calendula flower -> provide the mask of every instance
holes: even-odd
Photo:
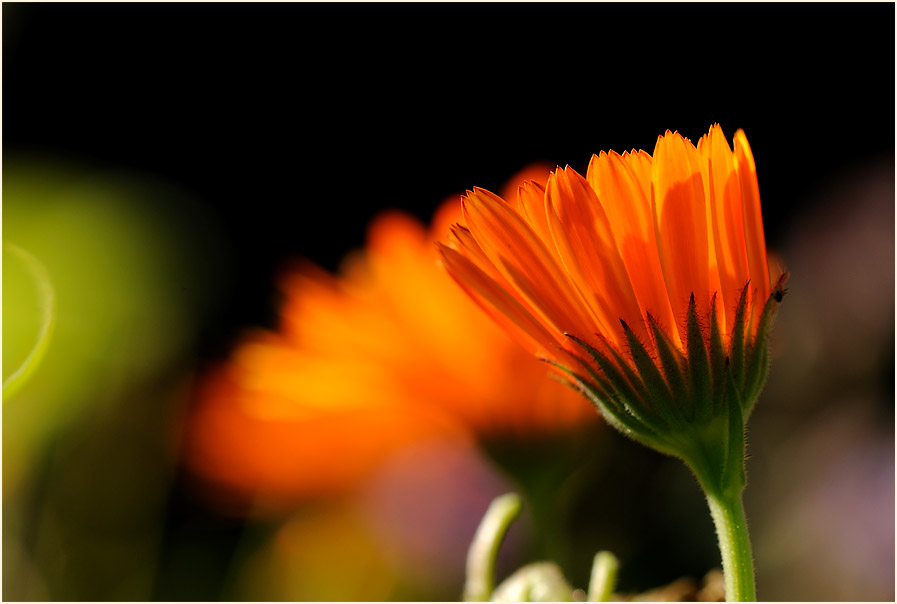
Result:
[[[278,329],[247,334],[224,365],[206,375],[199,386],[195,411],[188,427],[186,459],[197,475],[230,492],[265,499],[281,508],[309,496],[343,492],[366,476],[384,457],[417,439],[473,434],[485,439],[507,435],[559,434],[597,417],[578,395],[551,378],[549,368],[524,351],[475,306],[439,267],[435,241],[452,223],[462,219],[456,197],[437,211],[431,230],[403,213],[387,212],[371,223],[366,248],[346,258],[339,278],[305,262],[288,269],[280,285],[284,295]],[[548,168],[528,173],[546,180]]]
[[[654,152],[602,153],[592,157],[585,178],[569,167],[552,173],[545,187],[527,181],[507,200],[480,188],[469,191],[461,203],[466,224],[453,227],[448,243],[439,246],[447,270],[474,300],[525,346],[554,365],[622,432],[660,451],[680,457],[691,467],[706,492],[716,519],[739,511],[744,480],[744,424],[762,388],[768,368],[768,334],[784,290],[785,273],[767,257],[754,159],[743,131],[737,131],[732,150],[717,124],[695,145],[674,131],[658,137]],[[753,597],[753,582],[749,550],[739,558],[739,568],[727,568],[727,580],[742,582],[733,597]]]

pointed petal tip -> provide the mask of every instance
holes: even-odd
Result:
[[[541,183],[535,180],[531,179],[522,182],[518,187],[518,191],[522,190],[526,191],[530,189],[534,189],[538,191],[544,192],[545,188]]]

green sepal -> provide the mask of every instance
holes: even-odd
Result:
[[[598,334],[600,349],[571,334],[565,334],[587,354],[571,355],[582,368],[576,370],[548,360],[570,378],[563,381],[583,394],[612,426],[624,434],[660,452],[682,458],[709,492],[721,494],[739,492],[744,485],[744,426],[753,404],[762,388],[768,368],[768,339],[777,307],[783,296],[784,275],[761,311],[756,337],[751,339],[747,327],[755,311],[747,307],[749,282],[741,291],[728,348],[724,344],[725,334],[721,326],[716,293],[712,296],[708,315],[699,316],[694,295],[690,296],[686,317],[684,353],[650,314],[645,314],[655,349],[650,352],[650,343],[642,342],[625,321],[621,320],[629,355],[625,357],[615,344]]]
[[[739,299],[735,314],[734,323],[732,330],[729,355],[729,367],[737,389],[742,391],[744,383],[745,341],[746,322],[746,306],[748,289],[750,286],[750,280],[742,290]]]
[[[725,461],[723,467],[723,474],[719,494],[734,493],[741,493],[746,483],[745,464],[745,422],[746,416],[743,410],[742,401],[735,386],[730,374],[725,381],[727,393],[726,399],[728,414],[728,438]]]
[[[708,419],[712,412],[712,379],[710,373],[710,366],[702,330],[698,320],[694,295],[691,294],[687,314],[687,350],[689,389],[692,396],[688,398],[689,406],[685,408],[688,417],[702,423]]]
[[[609,367],[619,370],[625,378],[626,382],[631,385],[635,392],[635,396],[627,399],[630,405],[637,407],[643,413],[653,415],[653,409],[649,391],[638,373],[631,368],[629,364],[610,342],[602,335],[596,334],[604,344],[612,357],[612,359],[604,358]],[[590,347],[594,353],[603,356],[598,350]],[[588,345],[584,341],[583,344]]]
[[[686,400],[688,393],[683,368],[685,361],[681,354],[657,324],[652,315],[648,312],[647,316],[654,338],[655,345],[664,375],[675,400],[679,401]],[[674,409],[678,412],[680,421],[685,420],[680,404],[675,404]]]
[[[571,355],[579,364],[583,368],[587,371],[591,381],[587,380],[582,376],[571,369],[555,361],[545,358],[540,359],[561,370],[566,374],[576,377],[584,385],[581,387],[575,383],[571,386],[576,390],[581,391],[583,387],[587,387],[590,393],[587,397],[594,404],[591,397],[596,397],[601,400],[603,405],[610,405],[614,408],[608,412],[615,414],[621,413],[632,416],[626,405],[621,401],[613,385],[590,364],[578,355]],[[565,382],[570,385],[569,381]]]
[[[625,406],[613,397],[611,396],[615,389],[609,381],[582,358],[577,355],[571,355],[588,373],[591,380],[589,384],[590,388],[600,395],[606,404],[611,402],[615,407],[616,411],[625,412],[626,410]],[[578,376],[585,382],[585,377],[576,373],[571,369],[549,358],[541,358],[539,359],[557,368],[561,369],[565,374]],[[574,390],[579,388],[574,385]]]
[[[710,353],[710,362],[713,386],[713,414],[718,413],[720,404],[727,395],[727,381],[728,381],[726,364],[727,360],[716,310],[716,293],[711,299]]]
[[[780,303],[784,294],[783,286],[786,275],[783,275],[767,300],[762,312],[758,328],[755,336],[750,344],[747,363],[745,380],[742,390],[742,402],[745,408],[745,417],[749,416],[765,383],[769,367],[768,354],[769,336]]]
[[[570,378],[557,377],[561,382],[571,387],[587,398],[597,409],[606,420],[617,429],[627,435],[635,431],[646,429],[635,417],[628,413],[618,402],[613,400],[608,391],[596,386],[595,382],[587,379],[578,373],[562,364],[550,359],[541,359],[546,363],[560,370]]]
[[[605,392],[595,387],[594,383],[567,367],[550,359],[541,359],[545,362],[557,368],[572,379],[557,378],[583,395],[595,406],[607,422],[614,428],[626,436],[662,453],[682,458],[680,447],[673,445],[667,435],[646,423],[640,418],[633,415],[618,401],[613,400],[618,394],[611,391]]]
[[[567,380],[558,378],[564,383],[581,393],[596,407],[608,423],[623,434],[650,446],[658,440],[658,434],[648,426],[621,407],[617,407],[616,401],[611,401],[608,393],[595,388],[594,384],[581,375],[561,364],[549,359],[542,359],[547,363],[559,369],[572,379]]]
[[[618,354],[608,345],[609,350],[614,354],[620,368],[612,362],[599,351],[583,340],[571,334],[564,334],[585,350],[596,363],[611,385],[610,392],[616,395],[617,401],[623,406],[626,411],[656,432],[663,431],[665,427],[652,412],[646,401],[648,393],[641,381]],[[594,371],[588,364],[578,359],[590,372]]]
[[[663,419],[666,424],[677,424],[679,419],[674,413],[675,401],[660,371],[646,349],[629,327],[627,323],[621,319],[622,324],[633,361],[650,398],[652,409]]]
[[[768,373],[769,367],[768,346],[763,346],[759,352],[757,360],[752,362],[754,371],[752,372],[750,381],[746,385],[741,398],[745,407],[745,413],[748,418],[765,384]]]

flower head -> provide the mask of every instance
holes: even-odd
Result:
[[[367,248],[347,257],[338,278],[305,262],[286,272],[280,286],[284,294],[279,328],[247,333],[224,365],[206,375],[199,385],[195,412],[189,424],[186,458],[194,472],[228,493],[268,499],[280,508],[307,497],[344,491],[369,473],[384,457],[416,440],[449,435],[453,437],[552,434],[573,428],[596,415],[577,395],[550,377],[548,368],[519,347],[463,294],[439,266],[434,242],[452,223],[462,219],[456,198],[439,208],[430,231],[412,217],[394,211],[380,215],[369,228]],[[536,173],[547,179],[546,169]]]
[[[658,137],[654,152],[602,153],[592,157],[585,178],[569,167],[552,172],[545,187],[525,181],[510,200],[475,187],[461,202],[466,225],[455,225],[448,242],[439,246],[447,270],[473,299],[529,349],[553,364],[621,430],[655,449],[684,458],[703,481],[720,482],[719,456],[727,457],[734,473],[743,460],[732,461],[747,416],[762,387],[767,368],[767,336],[783,290],[785,274],[767,258],[754,160],[743,131],[737,131],[732,150],[717,124],[695,145],[675,132]]]

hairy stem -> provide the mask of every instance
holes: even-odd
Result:
[[[756,601],[753,562],[746,520],[742,500],[742,493],[738,491],[727,496],[707,493],[707,499],[718,536],[723,566],[726,600],[743,602]]]

